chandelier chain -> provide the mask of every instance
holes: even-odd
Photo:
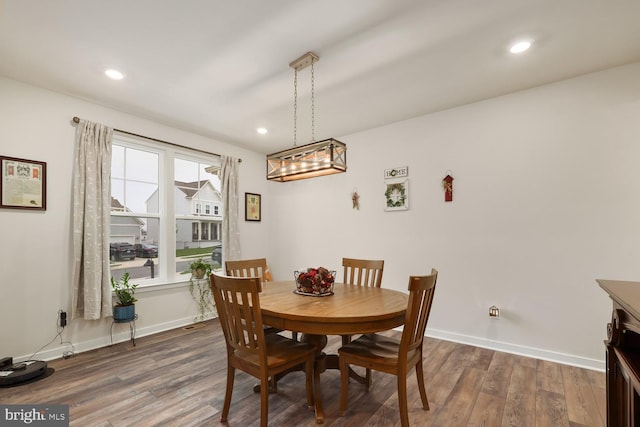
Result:
[[[314,66],[314,61],[312,57],[311,64],[311,142],[315,142],[315,90],[314,85],[315,81]]]
[[[296,67],[294,75],[294,125],[293,134],[294,144],[292,145],[296,146],[297,144],[297,100],[298,96],[297,91],[297,77],[298,71]]]

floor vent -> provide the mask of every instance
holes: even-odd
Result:
[[[203,323],[197,323],[195,324],[191,324],[193,325],[186,326],[181,329],[185,330],[189,330],[198,329],[203,327],[206,325]]]

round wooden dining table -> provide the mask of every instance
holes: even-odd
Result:
[[[333,295],[325,296],[315,296],[294,294],[296,288],[294,280],[264,283],[260,298],[260,306],[264,324],[277,328],[302,333],[302,341],[308,342],[316,347],[316,362],[314,370],[314,403],[317,423],[322,424],[324,420],[320,382],[320,374],[326,369],[339,369],[338,355],[326,355],[323,350],[327,342],[326,335],[349,335],[384,331],[403,325],[409,295],[402,292],[390,289],[334,283]]]

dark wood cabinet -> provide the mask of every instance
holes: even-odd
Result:
[[[607,405],[607,423],[609,427],[640,426],[640,282],[636,282],[605,280],[597,280],[601,288],[608,293],[613,302],[613,306],[611,323],[607,324],[606,357]]]

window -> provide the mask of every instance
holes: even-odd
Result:
[[[111,213],[110,245],[111,275],[118,280],[126,270],[138,284],[166,283],[187,280],[190,274],[189,264],[200,256],[210,263],[213,247],[220,244],[219,240],[222,218],[208,215],[212,207],[221,204],[220,181],[215,172],[220,162],[217,157],[191,153],[187,150],[178,150],[170,145],[132,138],[115,134],[112,145],[111,191],[112,196]]]

